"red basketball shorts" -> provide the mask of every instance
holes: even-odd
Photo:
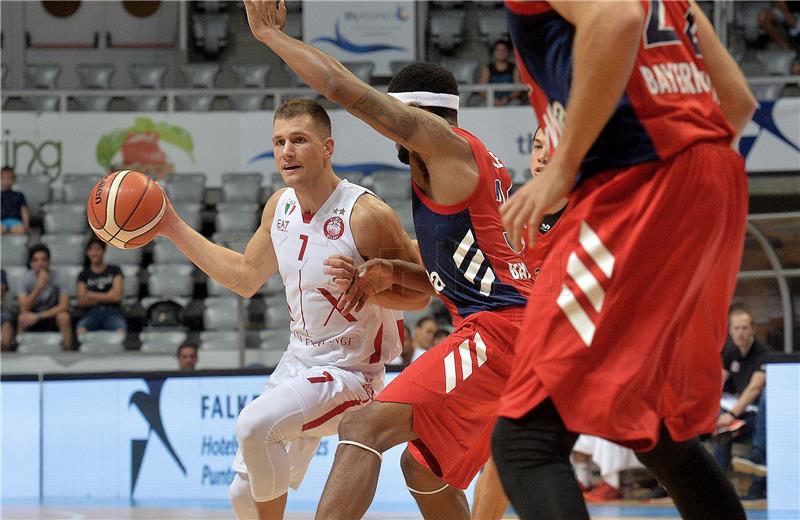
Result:
[[[503,397],[499,415],[517,419],[550,396],[569,430],[598,436],[638,450],[651,449],[657,440],[660,422],[664,422],[674,439],[681,441],[714,429],[721,388],[721,349],[725,340],[727,314],[742,256],[747,208],[747,181],[741,156],[726,145],[698,143],[666,161],[646,163],[591,178],[571,195],[569,204],[557,227],[529,300],[522,329],[516,341],[514,369]]]
[[[378,401],[404,403],[412,405],[413,429],[419,438],[409,443],[409,450],[416,459],[449,484],[460,489],[465,489],[489,457],[491,433],[495,422],[500,397],[511,370],[511,346],[518,332],[523,310],[519,308],[510,308],[500,311],[487,311],[475,313],[464,319],[450,335],[409,366],[376,397]]]

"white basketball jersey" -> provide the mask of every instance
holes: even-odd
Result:
[[[350,226],[350,217],[357,198],[370,191],[343,180],[314,216],[305,222],[293,188],[288,188],[279,199],[271,227],[271,236],[284,286],[291,319],[289,351],[308,366],[329,365],[369,372],[383,370],[383,363],[390,361],[401,353],[403,328],[402,313],[367,303],[361,311],[343,314],[335,308],[341,293],[332,282],[330,275],[325,274],[323,261],[333,254],[348,255],[358,265],[364,262],[357,249]]]

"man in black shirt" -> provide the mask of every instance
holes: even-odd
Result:
[[[757,411],[747,407],[756,403],[765,385],[765,357],[770,352],[770,348],[755,339],[752,316],[746,309],[734,308],[729,315],[729,333],[731,340],[725,347],[722,356],[723,363],[722,384],[725,391],[736,397],[735,402],[724,409],[718,418],[718,428],[729,427],[737,418],[744,420],[750,433],[754,427]],[[720,466],[726,473],[729,468],[731,459],[731,438],[719,438],[715,446],[715,457]]]

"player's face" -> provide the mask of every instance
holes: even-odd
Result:
[[[750,346],[754,339],[754,329],[752,323],[752,318],[746,314],[737,314],[730,317],[729,333],[734,343],[741,348],[746,348]]]
[[[276,119],[273,128],[273,145],[276,164],[285,184],[291,187],[315,179],[323,169],[326,160],[331,157],[333,149],[333,140],[329,137],[324,137],[317,123],[307,114],[287,119]]]
[[[549,161],[549,148],[547,145],[544,130],[539,128],[533,138],[531,158],[530,167],[532,175],[535,176],[542,172]]]
[[[32,257],[30,264],[32,271],[37,272],[48,269],[49,265],[49,257],[44,251],[40,251],[35,253]]]

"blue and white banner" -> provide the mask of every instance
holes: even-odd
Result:
[[[303,39],[343,62],[371,61],[375,64],[374,75],[387,76],[391,74],[390,61],[412,61],[416,59],[415,16],[415,6],[413,1],[352,2],[332,1],[312,1],[303,3]]]
[[[267,174],[276,171],[271,141],[273,116],[271,112],[162,113],[142,114],[112,112],[103,114],[83,113],[34,113],[11,112],[3,113],[0,163],[13,166],[19,175],[47,175],[57,184],[63,173],[97,173],[131,164],[148,163],[151,172],[205,172],[208,186],[220,186],[222,173],[233,171],[255,171]],[[791,98],[762,103],[743,133],[739,146],[746,159],[748,172],[800,172],[800,98]],[[482,139],[487,148],[520,178],[529,165],[532,135],[537,125],[532,108],[524,107],[463,108],[458,116],[460,125]],[[336,172],[360,171],[368,174],[377,170],[395,170],[406,176],[407,167],[398,161],[395,144],[344,110],[331,110],[334,144],[333,166]],[[221,134],[226,137],[224,146],[220,141]]]
[[[46,499],[127,500],[228,500],[228,487],[234,476],[230,466],[238,447],[235,435],[235,422],[241,409],[260,394],[268,376],[232,375],[193,377],[46,380],[41,386],[41,427],[39,420],[40,382],[3,382],[0,386],[2,402],[2,499],[38,498],[41,466],[41,496]],[[323,439],[300,488],[290,492],[288,511],[315,511],[331,467],[336,449],[336,436]],[[385,454],[372,510],[404,512],[416,510],[416,505],[406,489],[400,468],[401,444]],[[387,382],[397,374],[389,373]]]

